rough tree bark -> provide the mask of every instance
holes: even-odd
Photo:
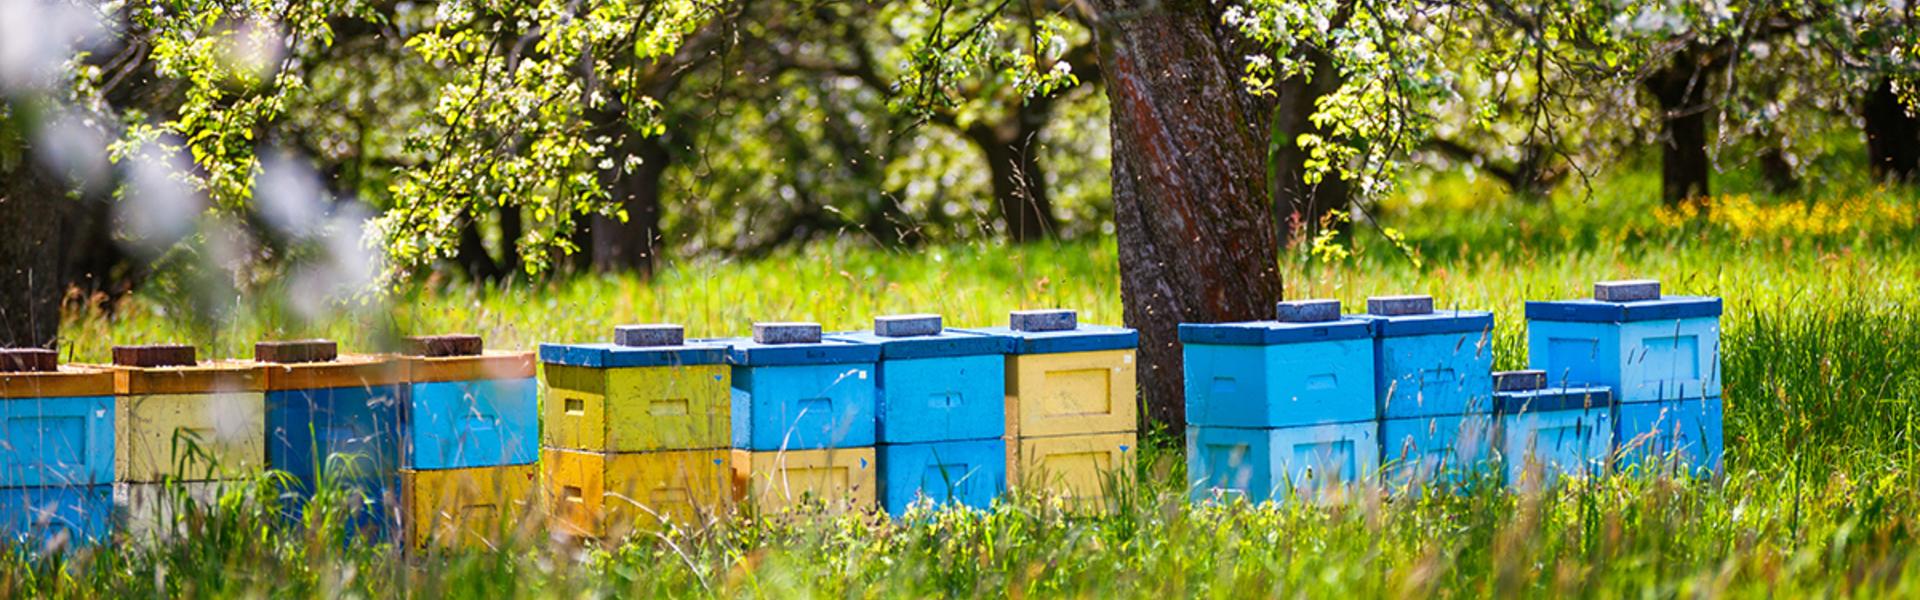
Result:
[[[1143,425],[1161,424],[1177,432],[1184,427],[1182,356],[1176,329],[1179,322],[1223,322],[1266,317],[1281,294],[1277,241],[1269,201],[1264,132],[1235,98],[1242,93],[1228,54],[1210,33],[1213,20],[1202,0],[1099,0],[1089,3],[1099,45],[1099,61],[1110,102],[1113,149],[1112,177],[1125,322],[1140,331],[1140,387]]]
[[[1658,102],[1663,114],[1662,149],[1662,199],[1669,206],[1710,195],[1711,161],[1708,150],[1710,141],[1708,127],[1713,111],[1708,99],[1708,77],[1714,67],[1701,51],[1692,48],[1675,53],[1670,65],[1649,77],[1644,84]]]
[[[60,298],[63,278],[61,271],[61,187],[32,164],[19,164],[9,171],[0,172],[0,233],[0,296],[0,347],[36,347],[53,348],[58,334]]]
[[[1912,182],[1920,173],[1920,119],[1907,111],[1907,107],[1901,103],[1890,82],[1883,81],[1877,83],[1868,94],[1863,105],[1863,110],[1870,168],[1876,177],[1889,181]]]

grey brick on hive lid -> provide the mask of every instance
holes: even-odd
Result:
[[[654,347],[675,346],[684,345],[684,327],[676,324],[632,324],[616,326],[614,340],[617,345],[629,347]]]
[[[185,345],[131,345],[112,347],[112,360],[115,365],[146,368],[176,366],[191,366],[197,364],[197,352],[193,346]]]
[[[903,337],[936,335],[942,332],[943,328],[942,316],[935,314],[914,314],[910,315],[892,315],[875,317],[873,326],[876,335],[882,337]]]
[[[256,361],[284,364],[330,362],[336,359],[338,355],[337,345],[333,340],[319,339],[286,341],[264,341],[256,343],[254,357]]]
[[[754,323],[753,328],[753,338],[755,342],[763,344],[781,344],[820,343],[822,338],[822,329],[818,323],[806,322],[776,322],[772,323]]]
[[[1546,372],[1542,370],[1517,370],[1496,372],[1493,375],[1496,391],[1529,391],[1542,389],[1546,387]]]
[[[1341,306],[1339,300],[1327,299],[1308,299],[1310,300],[1283,301],[1276,304],[1276,318],[1279,322],[1290,323],[1327,322],[1340,320]]]
[[[0,372],[52,372],[58,370],[58,356],[56,351],[40,348],[0,348]]]
[[[1594,283],[1594,300],[1606,302],[1630,302],[1650,300],[1656,300],[1662,297],[1660,283],[1656,280],[1644,279],[1637,280],[1603,281]]]
[[[1368,313],[1377,316],[1397,316],[1430,314],[1434,312],[1434,304],[1431,296],[1423,295],[1402,295],[1398,296],[1380,296],[1368,298],[1367,303]]]
[[[1077,329],[1077,311],[1069,309],[1048,309],[1044,310],[1025,310],[1009,312],[1010,328],[1015,331],[1029,332],[1067,331]]]
[[[445,334],[428,336],[412,336],[404,339],[407,354],[411,356],[438,357],[477,356],[483,354],[484,342],[480,336],[471,334]]]

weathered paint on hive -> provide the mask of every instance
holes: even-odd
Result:
[[[404,439],[402,467],[418,469],[444,469],[531,464],[537,460],[539,425],[535,379],[529,378],[423,382],[410,384],[406,389],[406,414],[403,419],[407,434]]]
[[[1370,421],[1377,417],[1372,339],[1353,339],[1265,346],[1186,344],[1184,348],[1186,416],[1190,425],[1259,428]]]
[[[1609,459],[1613,444],[1615,428],[1611,405],[1589,409],[1530,411],[1501,415],[1499,423],[1499,445],[1507,486],[1521,490],[1543,490],[1565,476],[1588,476],[1601,473]]]
[[[669,522],[682,526],[697,525],[730,514],[733,499],[730,450],[706,450],[616,453],[605,453],[544,449],[541,456],[552,531],[571,536],[617,540],[633,530],[652,531]]]
[[[1493,416],[1489,412],[1463,415],[1419,417],[1400,419],[1388,419],[1381,422],[1381,461],[1383,477],[1389,488],[1395,491],[1415,490],[1428,484],[1441,482],[1458,483],[1469,481],[1478,474],[1493,472],[1494,448],[1496,441]]]
[[[1103,511],[1112,508],[1107,500],[1114,485],[1132,477],[1136,452],[1137,435],[1130,431],[1102,434],[1008,438],[1008,479],[1010,487],[1051,497],[1057,497],[1079,510]]]
[[[1699,317],[1673,320],[1618,323],[1530,320],[1528,330],[1530,367],[1545,371],[1549,385],[1596,385],[1614,388],[1617,401],[1625,403],[1717,397],[1721,392],[1720,363],[1720,329],[1718,317]]]
[[[880,487],[880,501],[889,513],[899,517],[910,504],[924,497],[937,506],[957,504],[985,510],[1006,488],[1006,445],[1000,438],[989,439],[882,445],[877,447]]]
[[[544,446],[600,452],[642,452],[663,450],[727,448],[731,443],[732,368],[722,365],[597,369],[550,364],[542,365],[543,400],[541,437]]]
[[[872,447],[876,439],[876,408],[875,362],[772,366],[734,366],[731,413],[732,446],[737,449],[761,451]]]
[[[423,547],[431,543],[438,546],[483,548],[494,547],[505,541],[504,536],[527,529],[520,519],[531,513],[537,502],[536,489],[537,465],[493,466],[437,470],[404,470],[400,472],[401,515],[407,543],[412,547]]]
[[[1720,473],[1723,448],[1723,404],[1720,398],[1712,398],[1653,402],[1631,402],[1618,404],[1615,441],[1618,451],[1617,469],[1636,469],[1642,473],[1669,474],[1686,473],[1702,476]]]
[[[877,491],[876,453],[874,447],[755,452],[735,449],[732,459],[734,489],[738,499],[766,513],[780,512],[808,502],[821,502],[831,510],[867,511],[875,508]]]
[[[266,462],[266,404],[264,391],[221,393],[144,394],[119,397],[115,406],[115,480],[126,482],[157,482],[171,476],[187,481],[235,478],[261,472]]]
[[[1135,431],[1137,422],[1135,350],[1013,355],[1006,356],[1006,434],[1013,437],[1123,432]]]
[[[115,456],[114,423],[115,398],[109,394],[98,396],[0,399],[0,451],[0,487],[79,486],[112,483]],[[109,383],[112,377],[102,374]]]
[[[1369,422],[1261,429],[1224,427],[1189,427],[1187,434],[1187,455],[1193,496],[1196,501],[1216,501],[1238,497],[1254,503],[1298,500],[1324,504],[1342,501],[1363,490],[1362,485],[1376,480],[1380,463],[1378,425]]]
[[[37,551],[61,539],[69,547],[106,541],[112,530],[112,484],[90,485],[0,488],[0,538],[24,543],[27,549]]]
[[[211,510],[223,494],[243,490],[254,485],[251,481],[186,481],[167,483],[142,483],[118,482],[112,485],[112,500],[115,511],[123,516],[121,530],[136,543],[148,543],[175,539],[188,532],[180,508],[189,503],[199,506],[204,510]]]

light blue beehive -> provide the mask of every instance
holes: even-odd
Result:
[[[531,353],[484,353],[478,336],[458,336],[471,344],[450,345],[425,341],[415,343],[415,355],[407,358],[408,378],[403,390],[403,425],[405,432],[402,459],[402,468],[427,470],[534,464],[538,459],[539,413]]]
[[[96,369],[57,366],[57,356],[51,350],[9,349],[0,354],[0,460],[0,539],[24,544],[27,550],[40,550],[48,543],[64,540],[70,545],[103,541],[111,531],[111,499],[115,454],[113,376]]]
[[[1004,336],[943,328],[938,314],[876,318],[875,330],[833,334],[826,339],[877,345],[880,353],[877,369],[877,411],[876,438],[879,444],[930,442],[998,438],[1005,433],[1005,358],[1010,340]]]
[[[1372,321],[1376,378],[1375,392],[1381,419],[1397,419],[1487,412],[1491,401],[1491,335],[1494,314],[1483,311],[1434,311],[1431,297],[1424,296],[1370,297],[1368,314],[1362,317]]]
[[[105,541],[111,532],[112,484],[97,485],[8,488],[0,489],[0,534],[6,541],[28,544],[28,549],[37,550],[40,545],[64,539],[67,544],[84,544]]]
[[[1404,489],[1436,482],[1458,484],[1470,481],[1480,474],[1494,472],[1496,434],[1494,415],[1488,411],[1457,415],[1416,417],[1380,421],[1381,456],[1383,476],[1388,485],[1396,489]]]
[[[1276,311],[1280,320],[1219,324],[1180,324],[1179,335],[1184,348],[1186,415],[1189,426],[1263,428],[1371,421],[1377,417],[1373,345],[1367,320],[1341,317],[1337,300],[1281,302]]]
[[[0,399],[0,446],[0,487],[64,487],[109,484],[113,482],[115,441],[113,395],[93,396]]]
[[[1614,423],[1611,390],[1603,387],[1548,387],[1544,371],[1530,370],[1496,374],[1495,411],[1498,416],[1498,448],[1508,486],[1517,489],[1537,489],[1550,486],[1565,476],[1591,476],[1601,473],[1607,464],[1613,445]]]
[[[1318,502],[1336,499],[1357,489],[1356,484],[1372,480],[1380,463],[1376,423],[1369,422],[1262,429],[1195,426],[1187,429],[1187,451],[1195,501],[1244,498],[1250,502],[1282,502],[1292,498]]]
[[[727,362],[733,366],[732,437],[735,449],[763,451],[872,447],[876,440],[875,371],[880,351],[879,345],[822,338],[818,324],[804,323],[756,323],[753,339],[715,340],[728,345]]]
[[[985,510],[1006,488],[1006,444],[1001,438],[880,445],[877,449],[880,501],[887,511],[896,517],[904,513],[914,501],[925,498],[938,505],[956,504]]]
[[[1619,453],[1616,468],[1654,474],[1687,474],[1704,477],[1721,472],[1723,445],[1723,408],[1721,399],[1716,397],[1665,401],[1620,403],[1616,407],[1616,443]]]
[[[1595,298],[1526,303],[1530,368],[1545,371],[1550,382],[1557,385],[1595,385],[1613,388],[1616,402],[1627,403],[1720,397],[1721,389],[1719,370],[1719,318],[1723,305],[1718,297],[1662,296],[1657,281],[1597,282]]]

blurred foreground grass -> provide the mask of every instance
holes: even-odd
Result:
[[[873,515],[756,517],[583,550],[547,541],[535,518],[514,523],[515,541],[500,550],[417,554],[274,526],[256,491],[232,495],[222,509],[189,522],[199,532],[183,543],[108,546],[57,562],[7,555],[0,574],[5,597],[134,595],[710,596],[920,596],[930,594],[1124,596],[1397,596],[1423,594],[1631,597],[1725,594],[1739,596],[1910,596],[1920,593],[1920,439],[1920,246],[1920,205],[1911,194],[1868,188],[1837,191],[1836,209],[1784,201],[1729,197],[1704,215],[1657,210],[1627,180],[1616,198],[1562,198],[1543,204],[1463,204],[1447,199],[1384,210],[1376,218],[1407,242],[1393,245],[1375,226],[1357,226],[1345,260],[1313,263],[1300,248],[1283,259],[1288,297],[1338,297],[1356,308],[1367,295],[1425,291],[1443,306],[1497,310],[1496,361],[1502,369],[1524,366],[1522,301],[1587,295],[1591,280],[1656,276],[1670,293],[1722,295],[1727,451],[1725,476],[1708,482],[1616,477],[1518,497],[1482,486],[1457,494],[1367,496],[1338,507],[1193,507],[1185,499],[1183,459],[1171,439],[1150,443],[1116,513],[1094,518],[1065,516],[1046,498],[1018,498],[987,512],[948,511],[896,523]],[[1111,241],[1098,244],[929,248],[903,253],[825,246],[759,263],[692,261],[675,264],[650,283],[622,277],[591,277],[494,289],[436,283],[317,322],[298,323],[270,304],[246,307],[227,325],[196,330],[167,298],[138,296],[115,307],[70,315],[64,331],[74,358],[100,360],[112,344],[190,340],[219,355],[246,356],[259,338],[323,335],[341,339],[346,350],[375,348],[396,334],[481,332],[492,347],[606,339],[615,323],[672,321],[701,336],[743,335],[753,320],[808,319],[833,328],[863,328],[877,313],[940,312],[951,326],[998,324],[1010,308],[1078,307],[1085,322],[1120,321],[1117,267]],[[1453,182],[1452,198],[1473,195],[1472,185]]]

